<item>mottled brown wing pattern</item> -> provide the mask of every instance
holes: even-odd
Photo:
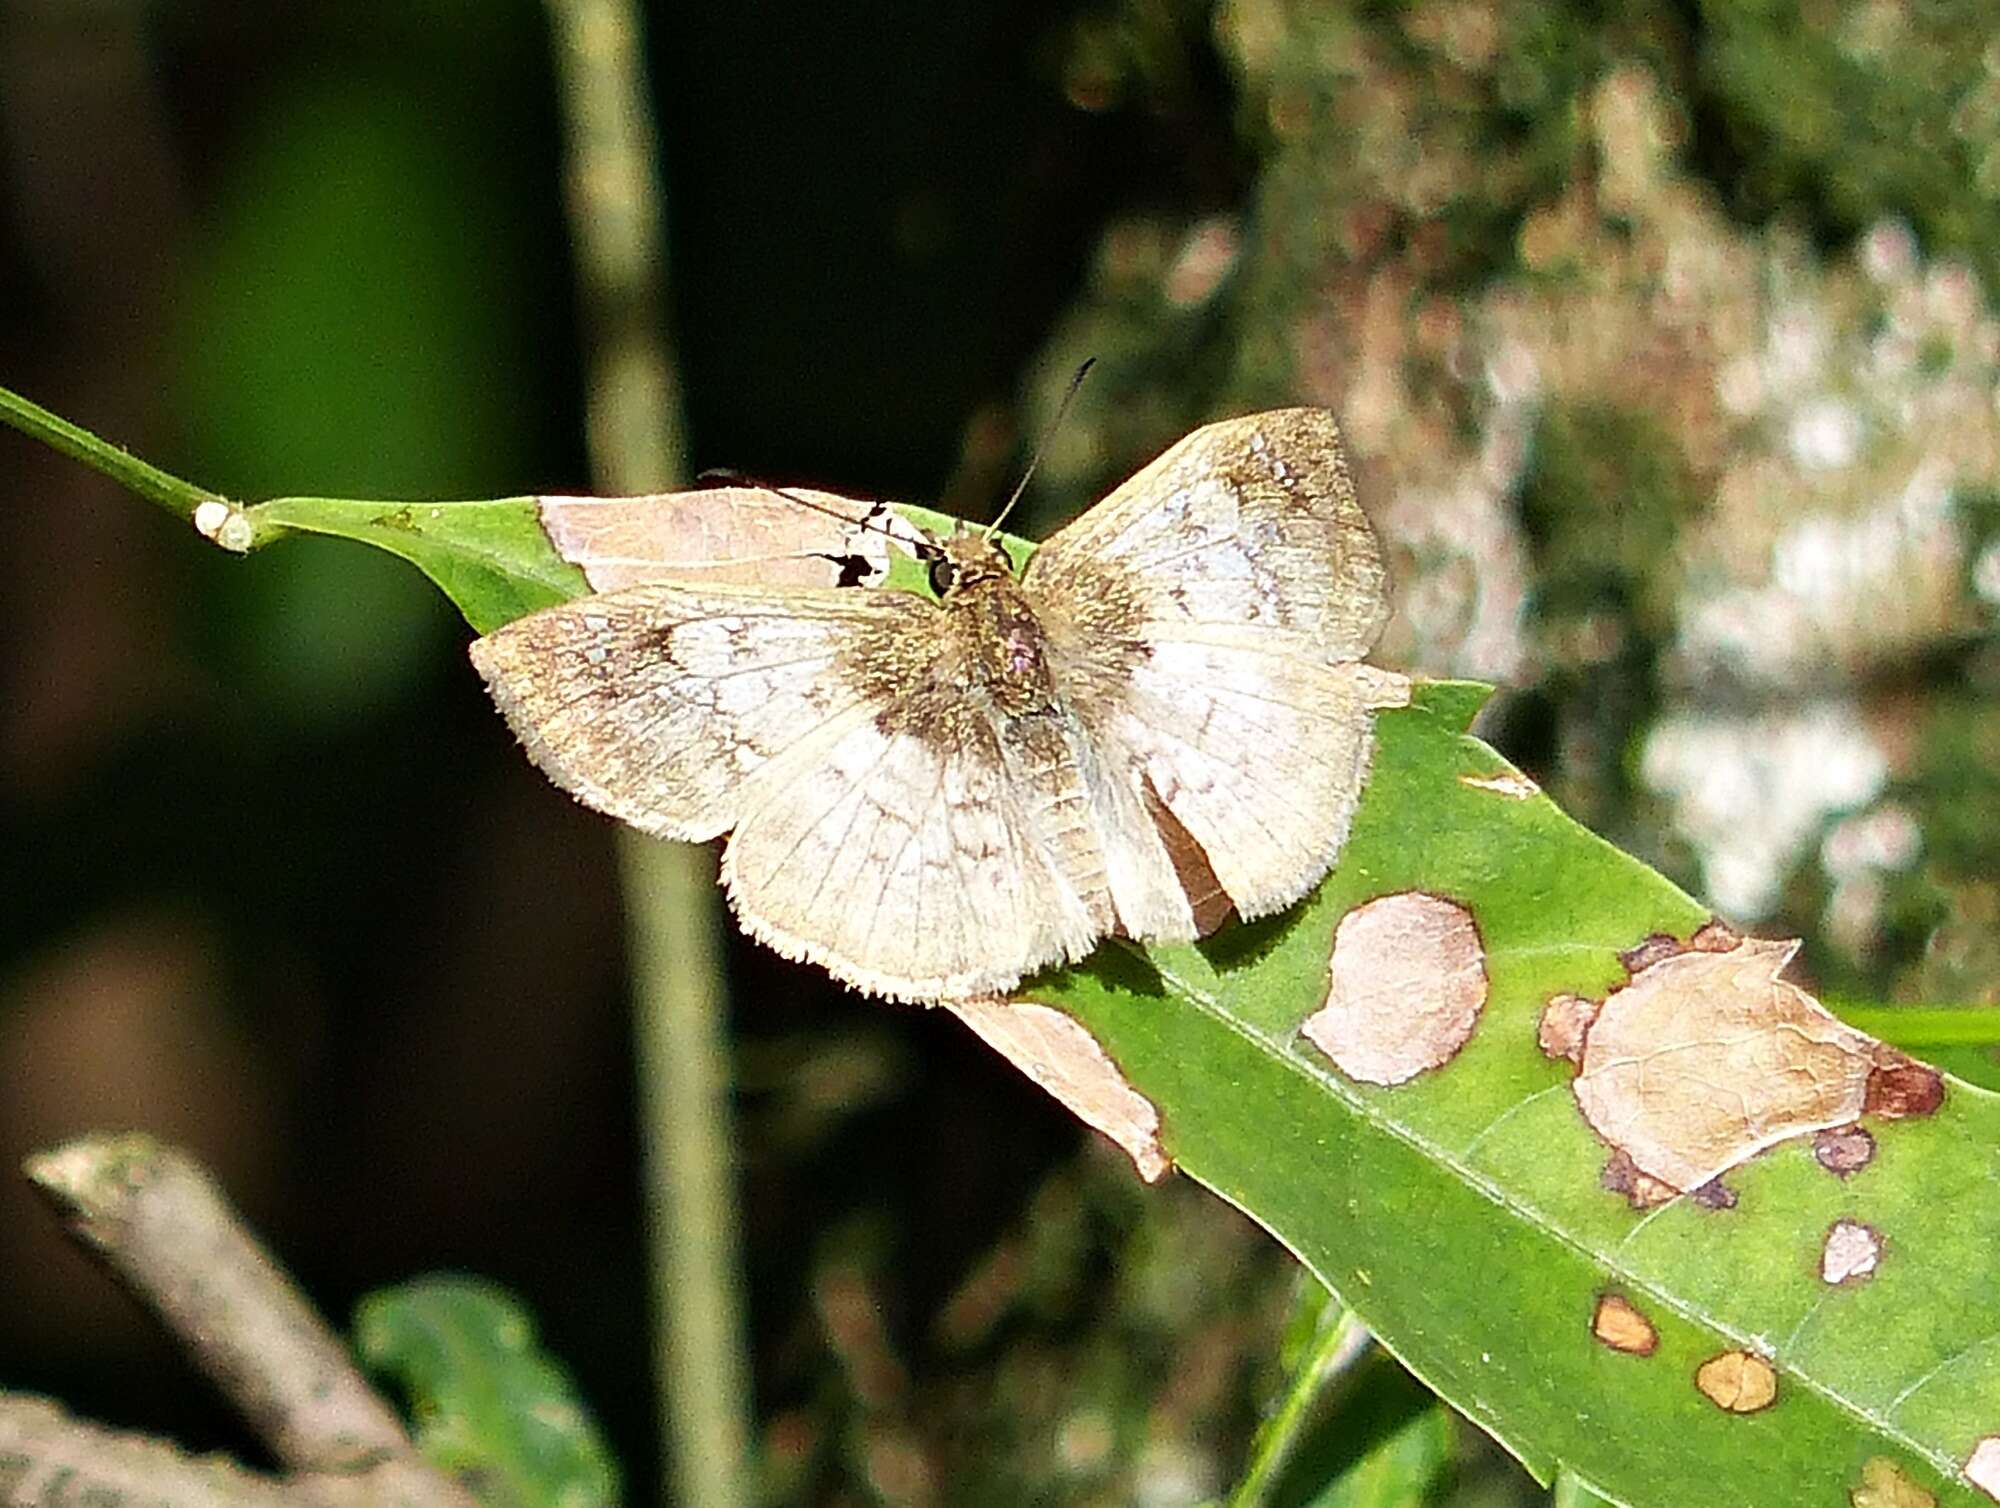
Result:
[[[1373,750],[1371,709],[1407,701],[1407,682],[1358,663],[1387,617],[1387,594],[1379,547],[1348,480],[1333,419],[1322,410],[1296,408],[1225,421],[1188,436],[1036,552],[1023,582],[1048,635],[1051,671],[1098,744],[1101,762],[1123,782],[1149,787],[1194,842],[1239,914],[1250,918],[1290,905],[1330,868],[1346,837]],[[1167,916],[1165,926],[1126,925],[1139,938],[1170,940],[1191,936],[1197,923]]]
[[[917,630],[934,609],[908,595],[870,591],[798,590],[780,593],[740,587],[654,583],[588,597],[517,620],[472,645],[472,658],[514,730],[544,773],[587,804],[653,834],[696,841],[717,836],[739,821],[745,779],[784,750],[808,744],[842,718],[865,717],[871,688],[840,672],[858,643]]]
[[[788,956],[811,959],[856,988],[891,998],[919,1001],[1001,994],[1039,967],[1088,953],[1104,930],[1085,899],[1058,874],[1061,852],[1046,842],[1034,810],[1037,794],[984,742],[948,748],[868,719],[855,721],[819,747],[802,747],[759,772],[724,857],[723,878],[748,932]]]
[[[1386,611],[1379,550],[1348,484],[1331,418],[1316,410],[1282,410],[1197,430],[1040,550],[1018,585],[992,548],[969,535],[938,544],[960,571],[942,606],[896,592],[754,587],[676,580],[626,587],[529,616],[474,644],[472,657],[537,764],[580,799],[649,833],[697,841],[731,831],[722,877],[745,930],[787,955],[812,960],[860,990],[913,1001],[1002,994],[1039,967],[1079,958],[1112,931],[1148,941],[1192,939],[1231,909],[1252,917],[1291,903],[1330,867],[1347,833],[1372,748],[1370,709],[1407,700],[1407,681],[1359,664]]]
[[[1313,643],[1316,656],[1326,662],[1357,660],[1371,648],[1388,616],[1386,576],[1377,539],[1353,492],[1334,419],[1322,408],[1294,408],[1240,417],[1203,427],[1182,439],[1038,549],[1022,582],[1041,608],[1076,607],[1115,591],[1134,597],[1139,616],[1148,624],[1297,633]]]
[[[900,1000],[960,998],[1003,991],[1032,969],[1087,953],[1109,923],[1058,869],[1073,853],[1050,828],[1051,771],[1030,771],[1003,749],[992,717],[973,706],[945,735],[901,713],[936,687],[936,670],[949,660],[940,609],[905,593],[791,590],[654,584],[593,596],[516,621],[473,645],[472,658],[537,765],[585,803],[657,835],[698,841],[734,829],[723,859],[723,882],[746,931],[788,956],[811,959],[854,987]]]

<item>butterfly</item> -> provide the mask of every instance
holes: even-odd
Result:
[[[1083,958],[1110,934],[1148,943],[1193,941],[1233,914],[1247,920],[1289,907],[1325,875],[1341,851],[1370,765],[1374,710],[1407,704],[1408,680],[1362,663],[1389,611],[1380,544],[1356,500],[1331,415],[1297,407],[1230,419],[1195,430],[1038,548],[1019,572],[988,530],[922,539],[935,600],[905,590],[747,585],[668,577],[592,595],[526,616],[473,643],[472,660],[536,765],[583,802],[653,835],[697,842],[729,834],[720,876],[741,925],[751,936],[866,993],[917,1003],[1002,996],[1040,969]]]

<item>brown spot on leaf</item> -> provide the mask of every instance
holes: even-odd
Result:
[[[1905,1098],[1915,1100],[1919,1081],[1899,1071],[1909,1060],[1837,1020],[1809,995],[1778,977],[1799,944],[1743,938],[1727,951],[1692,949],[1652,960],[1622,989],[1612,992],[1587,1031],[1573,1090],[1586,1121],[1616,1151],[1623,1152],[1639,1172],[1683,1192],[1699,1188],[1751,1156],[1786,1139],[1851,1123],[1862,1113],[1871,1083],[1884,1068]]]
[[[1513,799],[1528,799],[1541,793],[1536,783],[1518,771],[1508,770],[1489,775],[1460,774],[1459,782],[1470,788],[1488,791]]]
[[[1881,1260],[1882,1244],[1879,1233],[1868,1225],[1845,1217],[1834,1222],[1827,1232],[1821,1256],[1820,1275],[1823,1281],[1831,1285],[1858,1284],[1872,1277]]]
[[[1929,1116],[1942,1102],[1944,1091],[1942,1075],[1930,1066],[1893,1054],[1890,1061],[1879,1063],[1867,1082],[1864,1107],[1867,1112],[1889,1119]]]
[[[1635,976],[1661,962],[1690,953],[1724,953],[1734,950],[1743,940],[1741,935],[1720,920],[1710,920],[1684,941],[1664,933],[1651,934],[1640,944],[1618,955],[1629,975]]]
[[[1703,1184],[1690,1192],[1690,1197],[1699,1207],[1718,1211],[1736,1208],[1738,1196],[1718,1179]]]
[[[1844,1179],[1866,1167],[1873,1160],[1876,1149],[1875,1139],[1866,1129],[1856,1124],[1820,1132],[1815,1138],[1813,1155],[1820,1166]]]
[[[1695,1374],[1696,1387],[1716,1406],[1728,1412],[1746,1414],[1759,1411],[1774,1403],[1777,1392],[1777,1374],[1770,1361],[1751,1352],[1738,1350],[1720,1353],[1703,1363]]]
[[[1622,951],[1618,956],[1629,976],[1635,976],[1661,960],[1677,956],[1687,951],[1681,940],[1665,933],[1653,933],[1633,948]]]
[[[1640,1356],[1649,1356],[1657,1349],[1658,1333],[1652,1323],[1626,1299],[1616,1294],[1604,1294],[1599,1300],[1592,1320],[1592,1333],[1602,1343],[1614,1350]]]
[[[1382,897],[1349,910],[1336,929],[1325,1003],[1301,1026],[1304,1035],[1350,1077],[1374,1084],[1399,1084],[1449,1061],[1471,1036],[1488,993],[1483,946],[1471,914],[1464,906],[1439,896],[1413,891]]]
[[[1132,1160],[1143,1180],[1157,1182],[1173,1165],[1160,1142],[1160,1115],[1151,1101],[1134,1089],[1110,1056],[1084,1026],[1062,1010],[1030,1001],[977,1000],[949,1003],[949,1008],[978,1036],[1057,1099],[1079,1119],[1115,1142]]]
[[[1585,1036],[1600,1007],[1600,1003],[1574,994],[1558,994],[1551,997],[1545,1006],[1538,1025],[1538,1042],[1546,1057],[1580,1061]]]
[[[1677,1197],[1681,1191],[1666,1183],[1640,1171],[1626,1153],[1615,1149],[1606,1162],[1601,1178],[1601,1184],[1607,1191],[1624,1196],[1634,1209],[1652,1208],[1666,1203]]]
[[[1983,1491],[1989,1496],[2000,1502],[2000,1435],[1989,1435],[1978,1441],[1963,1469],[1966,1480]]]
[[[1892,1459],[1874,1456],[1862,1466],[1860,1485],[1849,1493],[1850,1508],[1936,1508],[1936,1496],[1912,1481]]]

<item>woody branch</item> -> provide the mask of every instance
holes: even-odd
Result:
[[[0,1393],[0,1504],[46,1502],[49,1494],[102,1493],[107,1503],[138,1494],[151,1504],[329,1508],[372,1501],[408,1508],[471,1508],[469,1495],[422,1460],[394,1412],[356,1370],[341,1343],[231,1210],[211,1180],[190,1158],[145,1136],[88,1136],[28,1160],[26,1174],[71,1230],[186,1349],[194,1362],[232,1402],[289,1475],[275,1479],[217,1458],[194,1459],[162,1441],[112,1431],[68,1416],[46,1400]]]

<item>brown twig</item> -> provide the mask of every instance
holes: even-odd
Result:
[[[299,1508],[306,1498],[276,1481],[219,1458],[192,1457],[156,1439],[118,1432],[74,1419],[57,1406],[42,1399],[14,1395],[0,1397],[0,1503],[25,1505],[57,1502],[202,1504],[212,1508]]]
[[[151,1504],[291,1505],[369,1502],[411,1508],[472,1508],[465,1490],[421,1460],[395,1413],[356,1370],[342,1344],[238,1219],[207,1174],[188,1157],[143,1135],[92,1135],[28,1159],[25,1172],[70,1228],[179,1341],[294,1477],[275,1481],[218,1458],[193,1459],[162,1442],[114,1432],[69,1417],[42,1400],[0,1394],[0,1503],[46,1503],[62,1483],[97,1486]],[[64,1488],[61,1500],[91,1501]]]

